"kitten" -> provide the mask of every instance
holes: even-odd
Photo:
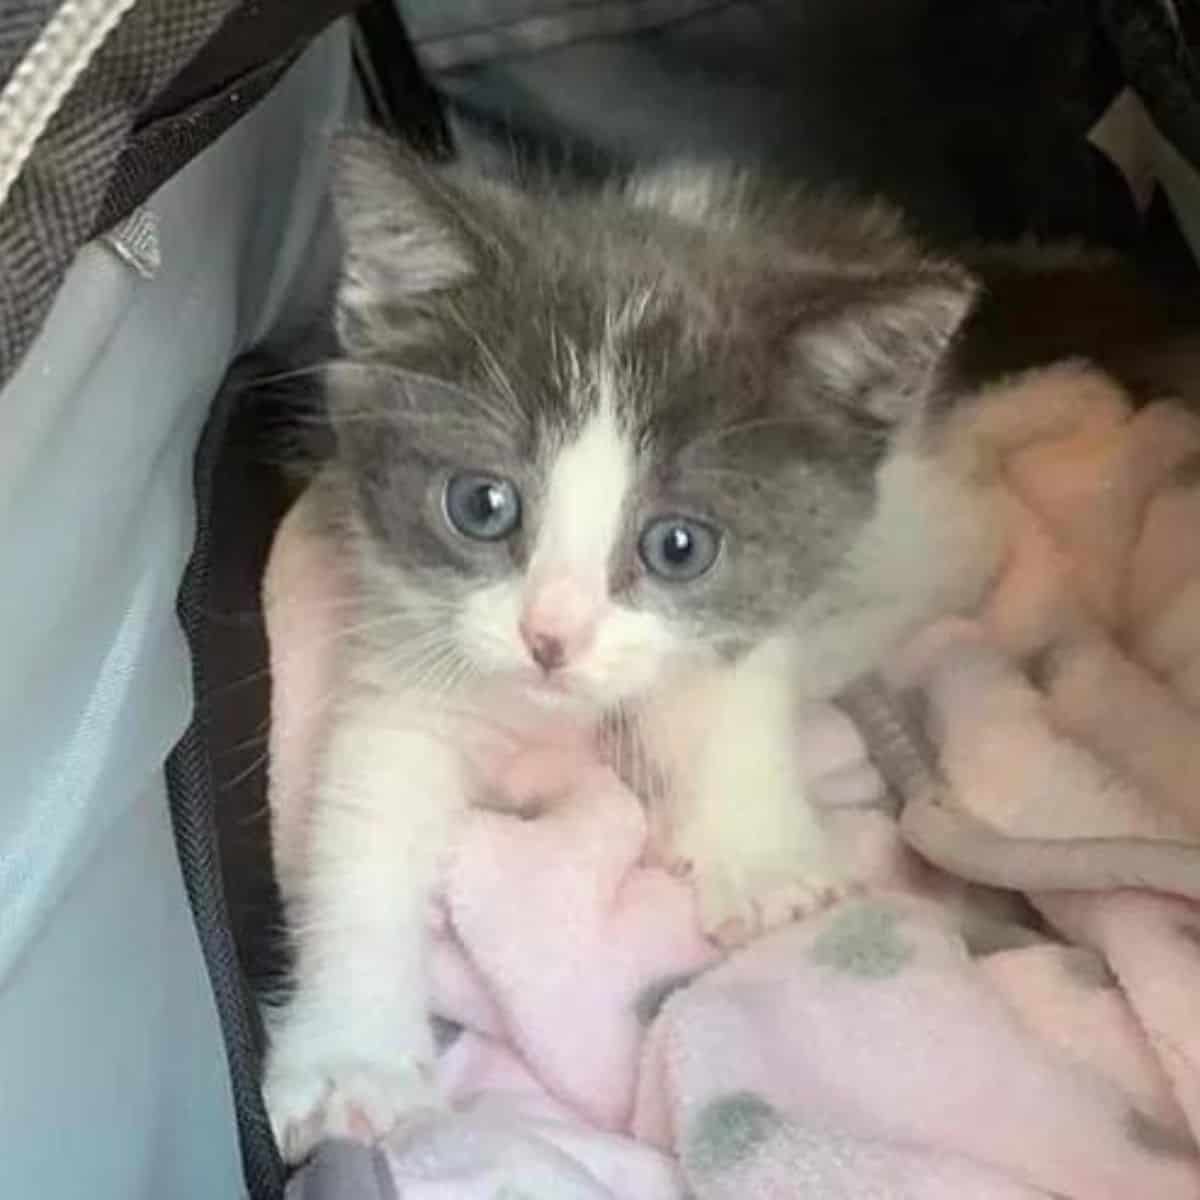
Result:
[[[669,168],[587,194],[511,188],[452,168],[434,171],[372,134],[342,139],[334,201],[346,248],[336,316],[342,354],[327,383],[338,448],[311,496],[344,560],[355,597],[333,727],[320,764],[307,861],[288,901],[298,948],[296,989],[275,1030],[265,1091],[275,1127],[292,1160],[324,1134],[384,1133],[403,1112],[426,1102],[431,1053],[422,954],[426,908],[454,814],[484,795],[508,755],[558,728],[590,730],[617,713],[664,784],[653,798],[666,861],[693,877],[705,931],[734,943],[827,901],[846,885],[799,786],[791,756],[794,709],[802,699],[832,696],[918,623],[978,599],[996,550],[973,488],[945,446],[958,405],[945,366],[975,289],[959,268],[922,257],[887,211],[776,193],[747,175],[692,167]]]

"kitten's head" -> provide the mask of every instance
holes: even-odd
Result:
[[[919,439],[936,405],[941,362],[971,303],[971,283],[955,269],[921,259],[886,212],[772,195],[743,176],[691,168],[655,174],[617,189],[574,195],[552,189],[520,190],[451,170],[433,170],[372,135],[350,135],[341,140],[335,200],[346,250],[337,324],[345,358],[331,372],[331,400],[342,468],[358,517],[371,596],[417,626],[414,645],[440,647],[473,671],[525,685],[533,693],[606,706],[642,693],[677,667],[739,655],[781,629],[804,599],[830,588],[874,505],[876,473],[894,446]]]

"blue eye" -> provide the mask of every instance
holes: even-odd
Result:
[[[711,568],[716,559],[720,544],[719,534],[714,528],[699,520],[677,516],[667,516],[648,522],[639,539],[639,553],[644,564],[651,573],[669,582],[687,582],[698,578]]]
[[[521,510],[519,493],[511,482],[500,477],[478,472],[461,472],[448,479],[444,495],[444,511],[449,524],[462,535],[478,541],[498,541],[511,535],[520,524]]]

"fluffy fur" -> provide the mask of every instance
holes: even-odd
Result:
[[[337,323],[344,356],[328,374],[338,449],[311,496],[341,554],[354,606],[341,647],[339,698],[317,777],[307,855],[286,896],[298,943],[297,989],[274,1030],[266,1093],[272,1118],[291,1159],[323,1134],[383,1132],[425,1093],[432,1044],[425,1013],[422,954],[425,908],[455,811],[482,800],[507,759],[534,741],[596,729],[619,730],[615,756],[652,798],[664,861],[694,878],[705,931],[737,942],[826,900],[846,884],[796,783],[790,733],[796,704],[835,693],[920,621],[974,602],[992,566],[991,535],[946,439],[959,400],[945,365],[975,292],[964,271],[921,255],[890,213],[778,192],[751,176],[682,165],[588,194],[543,187],[521,191],[455,170],[436,172],[372,135],[343,138],[335,199],[346,247]],[[520,495],[520,523],[497,541],[466,538],[447,517],[447,483],[460,471],[487,472]],[[691,522],[715,551],[710,569],[683,581],[656,576],[640,547],[659,519]]]

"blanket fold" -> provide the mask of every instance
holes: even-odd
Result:
[[[1176,401],[1158,401],[1136,411],[1112,385],[1090,372],[1075,386],[1088,400],[1033,440],[1018,444],[984,422],[980,434],[1005,486],[1010,534],[1009,558],[977,620],[940,622],[906,646],[873,682],[860,685],[847,699],[891,782],[905,798],[904,831],[935,862],[971,879],[1024,890],[1147,887],[1200,899],[1200,708],[1194,699],[1200,666],[1200,417]],[[1021,430],[1037,426],[1038,390],[1016,387],[1003,393],[1007,421]],[[1070,377],[1059,371],[1058,390],[1071,385]]]

